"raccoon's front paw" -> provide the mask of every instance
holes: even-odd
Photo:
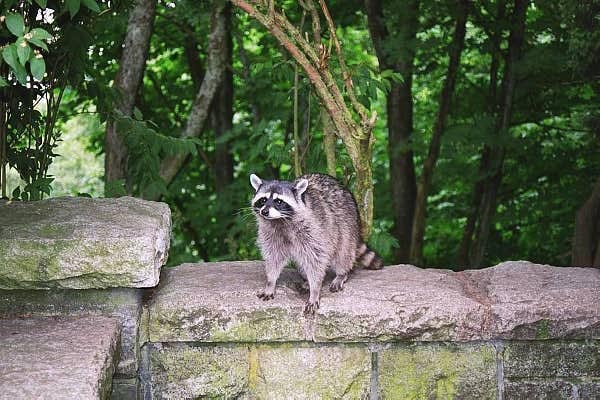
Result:
[[[272,292],[267,292],[264,290],[262,290],[257,293],[257,297],[263,300],[263,301],[267,301],[273,299],[274,297],[274,293]]]
[[[307,315],[314,315],[316,311],[319,307],[319,301],[312,303],[310,302],[311,301],[307,302],[304,308],[304,314]]]

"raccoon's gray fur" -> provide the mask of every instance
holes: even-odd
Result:
[[[369,269],[379,269],[383,267],[382,261],[362,240],[360,234],[360,221],[357,205],[351,193],[334,178],[328,175],[318,174],[304,175],[293,182],[285,181],[264,181],[252,173],[250,180],[256,192],[252,200],[252,207],[258,222],[258,242],[265,260],[267,281],[264,289],[257,296],[265,301],[274,298],[276,282],[284,266],[291,260],[295,262],[301,275],[308,283],[310,295],[304,311],[312,315],[319,306],[320,289],[328,267],[332,268],[336,275],[330,286],[332,293],[341,290],[356,262]]]

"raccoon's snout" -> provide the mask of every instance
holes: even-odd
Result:
[[[269,215],[269,209],[266,207],[264,207],[260,212],[262,216],[268,217]]]

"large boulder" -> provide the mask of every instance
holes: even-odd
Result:
[[[166,260],[170,241],[170,210],[166,204],[127,197],[112,199],[71,198],[65,197],[32,202],[0,202],[0,289],[33,289],[72,288],[77,289],[119,287],[151,287],[157,285],[161,267]]]

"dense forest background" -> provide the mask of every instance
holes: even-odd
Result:
[[[191,260],[258,259],[254,219],[247,205],[252,194],[248,175],[253,172],[266,179],[292,179],[305,172],[330,172],[355,191],[372,245],[388,261],[457,269],[478,268],[512,258],[559,265],[600,265],[600,1],[419,1],[355,0],[246,1],[182,1],[2,0],[0,4],[0,180],[2,197],[21,202],[59,195],[108,196],[132,195],[170,203],[174,226],[169,264],[174,265]]]

